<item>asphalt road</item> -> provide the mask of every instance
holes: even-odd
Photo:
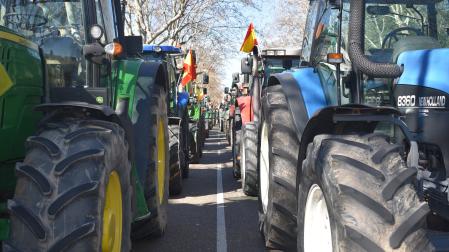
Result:
[[[264,251],[263,241],[258,231],[257,198],[245,196],[242,191],[240,181],[236,181],[232,175],[231,148],[227,144],[224,134],[217,131],[210,131],[210,138],[206,140],[203,156],[199,164],[190,164],[190,177],[184,180],[183,191],[180,195],[170,199],[168,208],[169,220],[165,235],[161,238],[138,241],[133,244],[133,251],[143,252],[150,251],[166,252],[173,251],[191,252],[206,251],[215,251],[219,252],[232,251],[243,251],[247,252],[258,251]]]

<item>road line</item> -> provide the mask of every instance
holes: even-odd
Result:
[[[225,219],[224,200],[223,189],[222,172],[223,164],[219,163],[221,164],[217,164],[217,195],[216,199],[217,211],[217,252],[227,252],[227,248],[226,227]],[[223,153],[221,152],[220,151],[219,155]]]

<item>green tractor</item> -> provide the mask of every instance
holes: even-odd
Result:
[[[178,91],[178,86],[182,70],[181,66],[178,69],[179,62],[183,61],[185,55],[179,47],[168,46],[144,45],[143,52],[143,56],[145,60],[160,62],[166,66],[170,89],[169,94],[168,118],[169,136],[169,145],[170,159],[169,163],[170,169],[170,179],[169,188],[171,196],[181,194],[183,178],[187,178],[189,174],[189,147],[188,143],[189,125],[189,121],[187,107],[188,93]]]
[[[0,137],[1,205],[0,238],[3,242],[3,251],[131,251],[131,238],[140,239],[149,236],[161,236],[166,228],[169,172],[168,165],[168,152],[167,111],[169,87],[164,65],[156,62],[146,62],[140,58],[142,51],[142,37],[125,36],[122,17],[123,9],[119,0],[107,1],[76,0],[72,1],[8,1],[0,1]]]

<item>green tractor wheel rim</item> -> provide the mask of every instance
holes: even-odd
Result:
[[[159,120],[158,126],[157,141],[157,172],[158,188],[158,192],[159,202],[162,203],[164,199],[165,181],[166,157],[165,148],[166,150],[165,141],[165,129],[162,120]]]

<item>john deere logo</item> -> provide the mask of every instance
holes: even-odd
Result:
[[[100,104],[103,104],[104,100],[103,97],[99,96],[97,97],[96,98],[96,102]]]
[[[0,64],[0,96],[1,96],[5,93],[12,87],[13,83],[6,70],[2,64]]]

